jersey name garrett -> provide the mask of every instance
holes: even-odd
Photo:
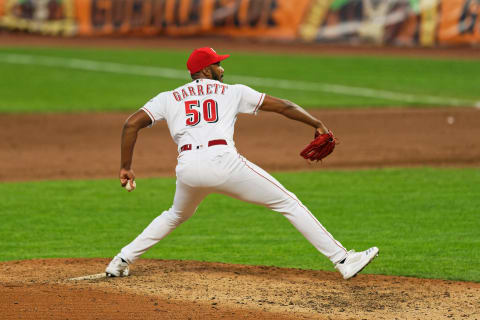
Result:
[[[186,98],[193,96],[202,96],[206,94],[219,94],[224,95],[226,90],[228,89],[228,85],[220,84],[216,83],[214,84],[201,84],[190,86],[183,88],[179,91],[173,91],[172,93],[175,100],[179,102]]]

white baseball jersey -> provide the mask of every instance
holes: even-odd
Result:
[[[172,137],[176,144],[180,147],[186,144],[205,145],[211,140],[220,139],[225,139],[229,145],[234,145],[233,138],[235,121],[238,113],[246,113],[255,114],[262,103],[265,95],[254,90],[244,85],[229,85],[215,80],[203,79],[197,79],[174,90],[160,93],[141,108],[149,115],[152,121],[152,125],[159,120],[166,120]]]

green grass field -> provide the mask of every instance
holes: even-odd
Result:
[[[243,83],[270,94],[292,100],[306,107],[338,108],[343,107],[418,106],[433,105],[421,97],[432,96],[438,100],[438,104],[448,105],[449,99],[459,99],[466,105],[478,103],[480,96],[478,85],[480,81],[480,61],[400,58],[390,57],[352,57],[276,55],[237,53],[232,52],[231,58],[224,61],[225,83],[236,83],[239,78],[234,76],[269,78],[286,80],[289,84],[282,88],[265,85],[267,81],[252,79]],[[183,51],[121,50],[14,48],[0,48],[0,55],[0,112],[29,112],[135,110],[161,91],[170,90],[185,83],[189,78],[185,65],[189,52]],[[169,68],[177,70],[181,78],[171,79],[160,76],[142,75],[135,71],[128,73],[124,70],[130,66],[137,66],[149,68]],[[300,82],[340,85],[340,89],[330,87],[304,90]],[[27,58],[31,60],[28,64],[5,62],[6,55],[16,54],[16,60]],[[400,98],[387,99],[382,96],[383,91],[401,94]],[[103,68],[107,62],[116,64],[112,70],[106,71],[97,70],[99,66]],[[49,58],[48,62],[38,63],[43,56]],[[360,87],[362,91],[352,94],[346,92],[354,92]]]
[[[375,244],[381,249],[381,256],[367,269],[369,273],[480,281],[480,222],[478,218],[480,205],[480,171],[473,169],[433,169],[426,168],[353,171],[335,171],[300,173],[281,173],[274,175],[288,188],[296,193],[331,233],[348,248],[364,249]],[[58,257],[111,257],[136,236],[152,219],[170,206],[174,192],[174,179],[139,179],[137,191],[129,193],[120,188],[116,180],[60,181],[0,184],[2,203],[0,231],[0,260]],[[219,195],[209,195],[196,214],[146,254],[145,258],[215,261],[244,264],[334,270],[329,261],[321,255],[279,214],[259,206],[248,204]]]
[[[334,236],[347,247],[360,250],[376,244],[381,250],[381,256],[366,270],[371,273],[463,280],[480,281],[480,173],[478,169],[422,169],[402,169],[297,173],[277,173],[276,177],[297,194]],[[152,219],[170,206],[174,191],[174,179],[139,179],[137,192],[129,193],[120,188],[115,180],[25,182],[21,183],[0,183],[2,198],[0,209],[0,261],[52,257],[111,257],[124,245],[133,239]],[[480,100],[480,61],[378,57],[343,57],[252,54],[231,52],[232,57],[224,62],[226,83],[231,83],[240,76],[279,79],[293,88],[269,85],[270,80],[255,79],[247,84],[258,90],[294,101],[306,107],[336,108],[437,106],[436,102],[428,102],[431,96],[455,106],[454,98],[474,104]],[[43,112],[134,111],[159,92],[173,89],[189,80],[184,61],[190,52],[179,51],[12,48],[0,48],[0,113]],[[211,195],[202,203],[197,214],[146,254],[145,258],[197,260],[300,268],[334,270],[328,260],[319,254],[279,213],[217,195]],[[172,68],[175,76],[168,78],[157,75],[159,68]],[[301,82],[314,83],[310,89],[304,90],[297,85]],[[323,84],[335,84],[334,88]]]

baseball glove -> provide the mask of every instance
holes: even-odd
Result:
[[[337,142],[336,138],[334,137],[331,131],[327,132],[329,133],[321,134],[316,130],[314,139],[309,145],[302,150],[300,154],[302,157],[311,161],[317,161],[321,160],[326,157],[331,153],[332,153],[334,149]]]

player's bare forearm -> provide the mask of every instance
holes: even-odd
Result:
[[[137,137],[138,133],[138,129],[132,126],[129,126],[127,121],[124,126],[122,131],[121,146],[121,168],[129,170],[131,167],[133,156],[133,152]]]
[[[134,147],[136,142],[139,130],[143,128],[148,126],[151,122],[150,118],[143,110],[139,110],[128,118],[123,127],[121,139],[121,162],[119,176],[121,185],[125,187],[129,180],[134,181],[135,179],[135,174],[131,168],[133,156]]]
[[[139,130],[148,126],[151,122],[151,120],[148,116],[143,110],[139,110],[128,118],[123,127],[121,141],[121,169],[130,170],[132,162],[133,156],[134,147],[136,142]]]
[[[260,109],[264,111],[275,112],[283,115],[288,118],[302,122],[315,128],[321,133],[327,133],[328,131],[327,127],[323,123],[323,122],[313,116],[301,107],[294,103],[290,101],[266,95],[262,105]]]
[[[301,107],[289,101],[285,102],[289,105],[280,113],[289,118],[295,120],[300,121],[309,125],[317,129],[321,133],[325,133],[329,131],[324,124],[318,119],[314,117],[309,113]]]

